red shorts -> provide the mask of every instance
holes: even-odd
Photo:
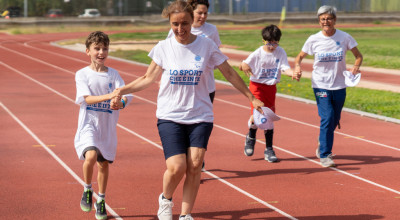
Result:
[[[277,89],[276,90],[276,85],[270,85],[262,84],[250,81],[249,85],[249,89],[254,96],[258,99],[263,102],[265,106],[269,108],[274,112],[275,112],[275,101]],[[253,103],[250,103],[251,107],[251,114],[253,114],[253,110],[254,108],[252,104]]]

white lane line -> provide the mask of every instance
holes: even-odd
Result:
[[[347,134],[337,131],[334,132],[337,134],[342,135],[344,136],[353,138],[358,140],[376,145],[390,149],[398,151],[400,151],[400,149],[395,147],[380,143],[366,139],[351,135]],[[311,124],[294,119],[279,115],[281,118],[289,121],[307,126],[314,128],[319,129],[319,126]],[[250,106],[246,106],[232,102],[217,98],[214,99],[227,104],[250,110]]]
[[[362,178],[341,170],[336,168],[330,168],[332,169],[357,179],[361,180],[365,182],[376,186],[395,193],[400,195],[400,192],[396,190],[387,187],[369,180]],[[400,149],[387,145],[372,141],[339,132],[335,131],[335,133],[349,137],[351,137],[359,140],[362,141],[374,144],[380,146],[395,150],[400,151]],[[319,165],[320,164],[316,161],[310,159],[301,155],[295,153],[279,147],[274,146],[278,149],[287,153],[298,157],[314,163]],[[319,129],[319,127],[318,126],[303,122],[293,119],[282,116],[280,117],[283,118],[287,120]],[[216,99],[216,100],[229,104],[239,107],[247,109],[251,109],[249,107],[228,101],[217,98]],[[245,136],[244,135],[218,125],[214,124],[215,126],[241,136]],[[136,96],[135,97],[137,98],[148,102],[152,104],[156,104],[155,102]],[[137,135],[132,130],[132,134]]]
[[[393,189],[377,183],[369,180],[352,174],[334,167],[330,167],[330,169],[334,170],[341,173],[357,179],[370,184],[386,190],[397,194],[400,195],[400,191]],[[303,159],[318,165],[319,167],[320,165],[321,164],[317,161],[298,154],[285,149],[279,147],[275,145],[274,144],[274,148],[278,149],[289,154]],[[238,135],[242,137],[244,137],[246,136],[240,133],[224,127],[223,126],[215,125],[214,123],[214,126],[234,134]],[[260,140],[258,140],[256,141],[262,144],[265,145],[266,143]]]
[[[390,188],[374,182],[354,175],[336,168],[330,168],[339,172],[367,183],[374,185],[378,187],[395,193],[400,195],[400,192],[396,190]],[[9,68],[44,87],[70,101],[74,102],[73,100],[51,88],[43,84],[19,71],[18,71],[11,67],[1,62],[0,63]],[[345,134],[344,133],[336,132],[339,134],[354,138],[359,140],[378,145],[379,146],[390,148],[390,149],[399,150],[399,149],[386,145],[371,141],[354,136]],[[277,149],[283,151],[287,153],[319,165],[319,163],[306,157],[276,146],[274,147]],[[223,129],[237,135],[244,137],[244,135],[240,133],[215,124],[213,125],[219,128]],[[249,109],[249,107],[220,99],[218,99],[219,101],[234,105],[242,108]],[[156,106],[156,103],[150,100],[138,96],[134,96],[137,98],[152,104]],[[292,119],[286,118],[287,120],[292,120],[298,123],[304,124],[313,127],[320,128],[317,126],[313,125]],[[132,131],[131,133],[135,135],[139,135]],[[259,143],[264,143],[258,140],[257,140]],[[126,130],[128,128],[122,127]],[[141,135],[137,137],[142,137]]]
[[[83,186],[84,186],[84,181],[70,168],[50,149],[48,148],[46,144],[41,141],[23,122],[17,117],[0,101],[0,105],[17,123],[39,144],[60,164],[69,174]],[[106,208],[113,217],[117,219],[122,220],[122,218],[110,207],[106,203]],[[97,200],[98,196],[95,192],[94,192],[93,193],[94,196]]]
[[[295,218],[286,213],[279,209],[258,198],[231,184],[227,186],[229,186],[235,189],[258,202],[263,201],[260,203],[275,211],[290,219],[294,220]],[[19,71],[15,71],[19,74],[47,89],[66,99],[71,102],[76,103],[71,99],[48,86],[35,80],[34,79]],[[149,143],[158,148],[162,150],[162,146],[158,144],[131,130],[123,126],[118,123],[117,126]],[[222,181],[222,179],[214,174],[210,175],[215,178],[220,180],[222,183],[226,184],[229,182],[225,181]],[[139,99],[144,100],[153,104],[157,104],[149,100],[142,98]],[[15,70],[14,69],[5,64],[1,62],[0,63],[1,64],[13,70]],[[40,145],[44,146],[49,150],[46,145],[42,144]],[[212,173],[208,172],[206,173],[210,174]]]

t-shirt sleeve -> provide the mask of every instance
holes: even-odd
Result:
[[[88,85],[87,77],[85,75],[83,71],[78,71],[75,76],[76,85],[76,89],[77,93],[76,94],[76,98],[75,103],[77,104],[81,104],[85,101],[83,97],[91,95]]]
[[[211,38],[218,47],[221,47],[219,46],[223,43],[221,43],[218,31],[216,27],[214,27],[214,30],[212,35]]]
[[[314,52],[312,46],[313,39],[312,41],[312,36],[310,36],[306,41],[302,48],[302,51],[307,54],[312,55],[314,55]]]
[[[347,34],[347,50],[350,50],[357,46],[358,44],[355,40],[351,35]]]
[[[257,58],[258,48],[257,50],[253,52],[244,60],[242,61],[245,63],[250,67],[253,72],[256,70],[255,65],[256,67]]]
[[[283,48],[282,49],[280,56],[281,63],[280,68],[281,70],[286,71],[288,69],[290,69],[290,66],[288,62],[287,55]]]
[[[163,64],[161,56],[162,56],[163,52],[161,48],[161,42],[160,42],[154,47],[153,48],[148,55],[156,64],[163,68]]]
[[[211,48],[211,50],[210,48],[211,54],[210,65],[213,66],[213,69],[216,69],[217,67],[218,66],[227,60],[228,60],[228,57],[222,53],[215,43],[214,43],[210,41],[209,44]]]

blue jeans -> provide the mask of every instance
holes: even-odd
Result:
[[[334,131],[339,123],[342,109],[344,105],[346,96],[346,89],[334,90],[330,90],[314,88],[314,93],[317,101],[318,113],[321,119],[320,122],[319,147],[320,151],[320,157],[325,158],[332,153],[333,142],[334,138]]]

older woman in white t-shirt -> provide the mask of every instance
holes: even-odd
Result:
[[[346,97],[346,89],[345,78],[342,72],[346,71],[346,63],[345,58],[347,50],[351,51],[355,58],[355,62],[350,71],[354,75],[360,72],[360,68],[363,58],[361,53],[357,48],[357,42],[348,33],[335,29],[336,19],[336,8],[326,5],[319,8],[317,15],[322,31],[310,36],[305,43],[301,51],[295,60],[295,73],[301,74],[301,61],[308,55],[314,55],[314,62],[311,80],[318,107],[318,113],[321,119],[320,124],[319,145],[316,151],[316,155],[320,160],[322,167],[329,167],[335,166],[332,157],[332,151],[334,135],[334,131],[339,124],[341,113]]]
[[[254,97],[238,74],[227,62],[227,57],[221,52],[213,41],[204,37],[199,37],[191,33],[191,27],[193,23],[193,9],[186,1],[177,0],[163,10],[163,17],[169,18],[170,24],[175,36],[159,42],[148,55],[153,59],[145,75],[128,84],[120,89],[120,94],[126,94],[136,92],[144,89],[151,85],[161,74],[161,81],[158,95],[156,115],[158,119],[157,125],[163,148],[167,169],[164,174],[163,181],[163,191],[159,197],[158,219],[172,220],[172,197],[178,185],[184,177],[182,207],[180,219],[192,219],[191,213],[200,184],[201,168],[206,150],[208,141],[213,125],[213,112],[206,81],[214,68],[218,68],[227,80],[231,83],[251,101],[256,109],[262,112],[263,103]]]

